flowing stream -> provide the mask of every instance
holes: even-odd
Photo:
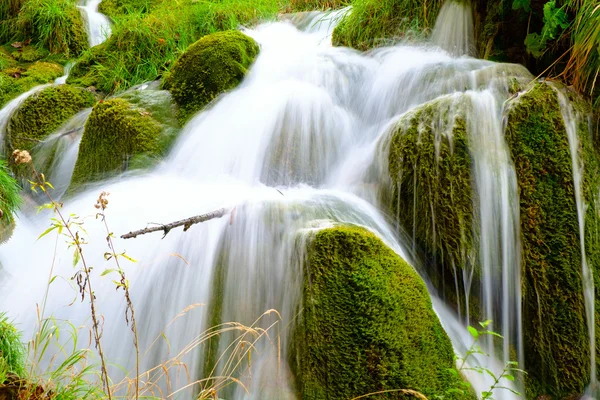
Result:
[[[85,20],[87,24],[88,36],[88,41],[91,48],[104,42],[111,34],[111,27],[110,22],[107,17],[98,11],[98,7],[102,0],[83,0],[84,4],[79,6],[85,16]]]
[[[523,359],[521,320],[519,214],[515,172],[503,136],[503,111],[512,78],[525,83],[533,78],[523,67],[468,58],[473,44],[458,33],[453,42],[417,45],[402,44],[364,54],[330,45],[330,34],[342,11],[331,15],[313,14],[292,22],[267,23],[244,31],[262,45],[260,55],[239,88],[224,95],[186,124],[168,158],[152,171],[126,175],[94,185],[65,203],[65,211],[84,217],[88,240],[83,253],[94,268],[93,282],[99,310],[104,317],[103,343],[107,359],[122,367],[110,371],[114,381],[135,370],[135,351],[131,332],[124,320],[125,306],[121,293],[115,291],[114,276],[99,276],[115,264],[104,259],[107,231],[94,217],[94,205],[101,191],[110,192],[107,214],[108,229],[118,235],[155,223],[165,223],[226,207],[234,209],[228,216],[191,227],[187,232],[173,231],[161,240],[159,234],[142,236],[130,241],[115,239],[115,247],[139,261],[135,264],[125,264],[140,334],[141,371],[147,371],[174,358],[185,363],[188,369],[173,367],[168,380],[158,379],[163,389],[174,393],[200,376],[226,376],[238,365],[237,375],[249,390],[234,385],[228,399],[296,398],[287,360],[289,326],[299,307],[305,244],[314,230],[338,224],[356,224],[370,229],[427,278],[414,254],[411,232],[403,234],[381,213],[378,193],[388,183],[387,144],[402,115],[433,99],[456,99],[468,106],[467,129],[472,146],[476,220],[473,225],[481,268],[482,313],[505,338],[500,351],[489,342],[487,350],[494,356],[472,360],[499,373],[515,348],[519,362]],[[77,326],[89,325],[89,304],[80,302],[69,278],[74,274],[71,251],[61,237],[36,239],[47,227],[50,214],[23,211],[12,240],[1,248],[0,263],[7,277],[0,284],[0,310],[9,310],[29,338],[36,328],[36,303],[46,313]],[[39,146],[37,157],[43,158],[46,147],[58,190],[64,192],[68,186],[88,109],[80,114]],[[196,337],[214,325],[216,309],[224,322],[234,321],[276,333],[255,342],[252,368],[240,368],[239,344],[251,334],[234,328],[220,339],[215,370],[208,371],[207,348],[194,345]],[[434,306],[458,353],[463,354],[473,342],[465,327],[469,322],[467,303],[458,315],[434,295]],[[479,392],[488,389],[493,381],[485,375],[473,374],[468,377]],[[495,399],[518,398],[507,391],[495,391]],[[44,296],[50,275],[65,278],[53,280],[46,300]],[[96,10],[98,1],[90,1],[85,9]],[[472,271],[464,270],[465,280],[472,279]],[[473,16],[460,14],[468,25]],[[441,15],[457,15],[453,9]]]

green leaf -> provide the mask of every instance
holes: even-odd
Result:
[[[527,12],[531,12],[531,5],[530,0],[513,0],[512,9],[515,10],[522,9]]]
[[[100,276],[105,276],[111,273],[117,271],[114,269],[108,269],[104,271],[103,271]]]
[[[472,337],[477,340],[479,336],[479,332],[473,327],[472,326],[468,326],[467,328]]]
[[[531,33],[526,36],[525,44],[527,51],[531,54],[536,58],[540,58],[543,56],[546,45],[546,41],[540,34],[536,33]]]
[[[503,376],[505,377],[504,378],[510,381],[514,381],[515,379],[513,375],[507,374]]]
[[[56,226],[52,226],[38,236],[37,240],[41,239],[42,238],[47,235],[54,230],[58,228]]]
[[[544,6],[544,26],[542,30],[542,37],[545,41],[547,38],[554,39],[558,32],[559,28],[565,29],[569,26],[568,17],[562,8],[557,8],[555,0],[547,2]]]
[[[80,253],[78,249],[76,248],[74,252],[73,262],[73,266],[75,266],[79,263],[80,259]]]

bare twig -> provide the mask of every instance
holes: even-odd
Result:
[[[163,238],[173,229],[182,226],[184,227],[184,232],[188,230],[192,225],[208,221],[213,219],[220,218],[228,214],[232,210],[229,208],[222,208],[211,212],[182,220],[159,226],[142,229],[125,234],[120,237],[123,239],[128,239],[135,238],[140,235],[161,231],[163,232]]]

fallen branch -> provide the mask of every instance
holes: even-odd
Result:
[[[122,239],[136,238],[137,236],[159,231],[164,232],[163,238],[173,229],[182,226],[184,227],[184,232],[188,230],[192,225],[223,217],[232,210],[228,208],[222,208],[212,212],[178,221],[163,225],[160,225],[139,230],[128,233],[121,236]]]

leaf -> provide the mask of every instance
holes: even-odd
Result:
[[[479,325],[483,328],[487,328],[492,322],[492,320],[488,320],[490,319],[487,320],[482,322],[479,322]]]
[[[514,381],[515,380],[514,376],[510,374],[506,374],[505,376],[504,374],[504,378],[510,381]]]
[[[546,45],[546,41],[540,34],[536,33],[531,33],[526,36],[525,42],[526,50],[536,58],[540,58],[543,56]]]
[[[469,332],[474,339],[478,339],[479,335],[479,332],[474,328],[475,327],[469,326],[467,328]]]
[[[78,249],[76,248],[74,252],[73,262],[73,266],[75,266],[79,263],[80,259],[80,253]]]
[[[531,4],[530,0],[514,0],[512,5],[512,9],[515,10],[522,9],[527,12],[531,12]]]
[[[569,26],[568,17],[562,8],[557,8],[555,0],[547,2],[544,6],[544,26],[542,30],[542,37],[545,41],[547,38],[554,39],[558,32],[559,28],[565,29]]]
[[[117,271],[114,269],[108,269],[104,271],[103,271],[100,276],[105,276],[111,273]]]
[[[138,261],[127,255],[126,254],[124,251],[121,255],[123,257],[129,261],[135,263],[139,262]]]
[[[57,228],[56,226],[52,226],[38,236],[37,240],[41,239],[42,238]]]

